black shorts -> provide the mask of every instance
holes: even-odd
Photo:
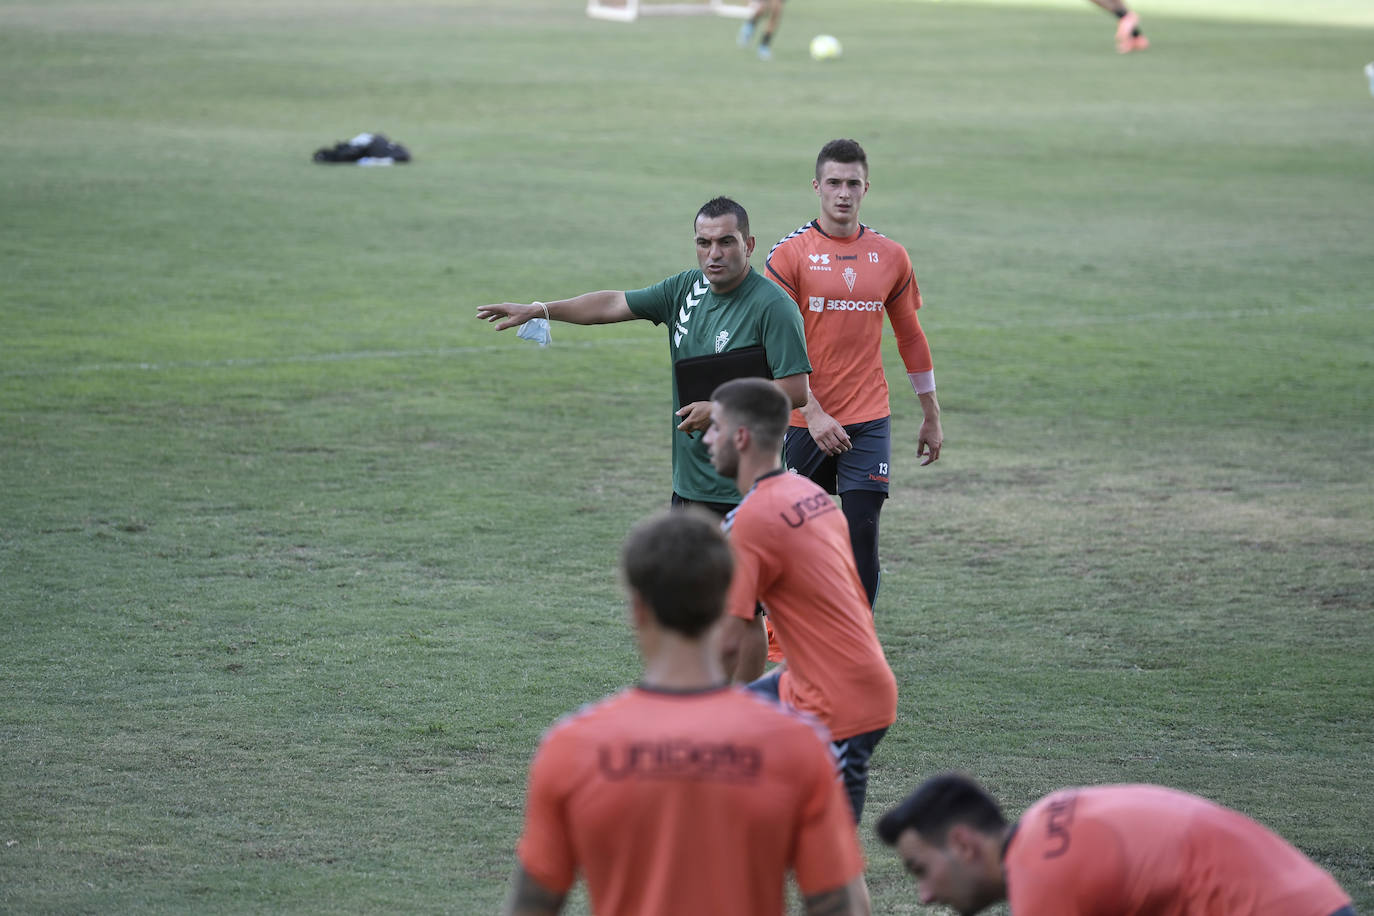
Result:
[[[889,416],[876,420],[843,426],[851,441],[851,449],[836,456],[828,455],[818,447],[806,427],[788,427],[784,448],[787,467],[807,477],[831,494],[841,494],[853,490],[870,490],[887,494],[889,489],[891,441]]]

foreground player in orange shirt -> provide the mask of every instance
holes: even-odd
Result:
[[[958,773],[932,777],[878,822],[877,831],[883,841],[895,847],[918,882],[922,904],[942,903],[967,916],[1006,899],[1014,916],[1355,916],[1350,898],[1328,874],[1291,845],[1255,821],[1198,796],[1154,785],[1107,785],[1059,790],[1032,805],[1016,823],[1008,826],[996,802],[976,782]]]
[[[890,406],[882,352],[884,313],[895,334],[898,350],[924,413],[915,451],[923,466],[939,460],[943,439],[930,347],[916,315],[923,303],[908,253],[901,245],[859,222],[860,206],[869,188],[867,157],[855,140],[839,139],[825,144],[818,155],[812,185],[820,201],[820,215],[777,243],[767,256],[767,274],[785,290],[802,311],[811,372],[809,401],[792,415],[785,446],[787,466],[814,480],[829,493],[839,493],[855,559],[870,606],[876,601],[880,576],[878,545],[879,515],[889,490],[891,453]]]
[[[739,678],[750,675],[738,666],[739,647],[754,628],[757,603],[762,602],[787,661],[749,686],[817,718],[830,730],[857,824],[864,808],[870,755],[896,717],[897,685],[875,632],[873,617],[855,568],[844,517],[830,496],[809,479],[783,470],[779,452],[791,407],[778,385],[759,378],[729,381],[714,390],[705,442],[718,473],[735,481],[744,499],[725,521],[737,565],[727,604],[729,616],[721,625],[721,648],[727,670]]]
[[[742,688],[727,685],[713,638],[732,574],[731,552],[715,516],[695,507],[656,516],[635,528],[624,546],[621,565],[644,671],[640,684],[562,719],[547,732],[531,766],[524,831],[517,848],[518,862],[505,912],[514,916],[557,913],[578,872],[585,878],[593,912],[599,916],[783,915],[785,874],[793,870],[809,915],[866,916],[868,909],[861,852],[826,738],[814,721],[782,709]]]

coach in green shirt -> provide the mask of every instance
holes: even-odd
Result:
[[[495,323],[497,331],[517,326],[537,317],[583,325],[612,323],[639,318],[668,326],[671,361],[762,346],[771,375],[797,408],[807,403],[809,365],[801,316],[796,304],[775,284],[752,270],[749,260],[755,245],[745,209],[730,198],[718,197],[702,206],[694,219],[695,240],[699,269],[685,271],[646,288],[627,292],[603,290],[553,302],[524,304],[506,303],[481,306],[476,317]],[[709,400],[680,405],[672,421],[673,505],[700,504],[723,515],[741,499],[733,481],[720,477],[711,463],[701,435],[711,420]],[[673,388],[675,407],[680,404],[675,377]]]

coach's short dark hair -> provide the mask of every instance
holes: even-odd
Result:
[[[928,779],[896,807],[885,813],[876,824],[876,832],[884,843],[894,846],[902,833],[909,829],[915,830],[924,840],[935,845],[943,845],[950,827],[959,823],[966,824],[984,833],[999,833],[1008,825],[1000,808],[992,796],[975,781],[964,774],[946,773]]]
[[[691,638],[698,637],[707,631],[722,615],[733,571],[733,561],[729,546],[720,529],[720,518],[702,509],[689,507],[669,511],[644,520],[631,531],[622,549],[621,565],[625,583],[646,602],[661,626]]]
[[[744,238],[748,239],[750,235],[748,214],[743,206],[728,197],[721,196],[712,199],[703,205],[698,211],[694,220],[694,229],[697,221],[703,217],[712,219],[732,214],[736,217],[738,229]]]
[[[853,163],[857,162],[863,166],[865,177],[868,173],[868,161],[864,150],[857,141],[850,139],[835,139],[825,144],[818,155],[815,169],[817,178],[819,179],[822,167],[826,162]]]
[[[732,420],[749,429],[754,437],[765,447],[780,446],[786,433],[791,411],[791,402],[785,393],[773,382],[762,378],[751,377],[731,380],[720,385],[712,393],[712,400],[719,403],[730,415]]]

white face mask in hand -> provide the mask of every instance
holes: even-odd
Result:
[[[517,336],[522,339],[534,341],[542,347],[548,347],[551,343],[550,322],[543,318],[533,318],[520,326],[517,331]]]
[[[548,347],[551,343],[551,325],[547,317],[548,311],[542,302],[532,303],[541,306],[544,310],[546,318],[532,318],[520,326],[517,331],[517,336],[522,339],[534,341],[541,347]]]

